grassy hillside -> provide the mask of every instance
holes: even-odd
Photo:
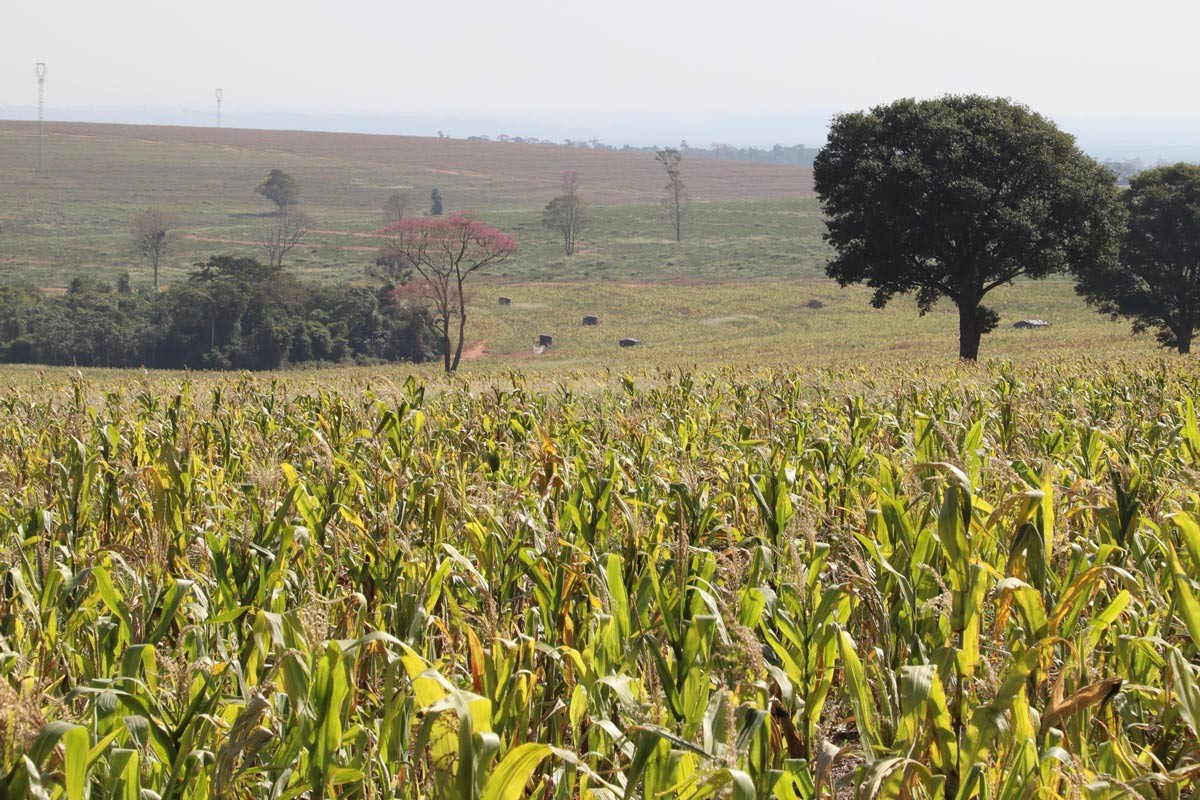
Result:
[[[659,197],[663,178],[652,153],[586,149],[551,145],[342,133],[47,122],[47,165],[51,178],[87,177],[79,171],[115,179],[109,190],[126,188],[124,171],[131,167],[143,176],[169,182],[194,177],[244,183],[243,166],[251,177],[273,166],[287,167],[303,164],[312,168],[311,192],[339,205],[371,208],[391,191],[408,188],[428,194],[430,185],[440,186],[449,206],[488,209],[540,207],[555,190],[560,170],[576,169],[584,176],[594,201],[602,205],[654,203]],[[798,166],[749,164],[696,158],[687,160],[686,180],[694,199],[703,202],[743,199],[780,199],[811,194],[811,170]],[[31,176],[36,155],[36,122],[0,121],[0,139],[5,143],[0,165],[7,177],[23,171]],[[156,172],[159,167],[182,168],[186,174]],[[375,192],[379,199],[359,198],[360,192]],[[164,198],[181,187],[164,186]]]
[[[870,291],[859,287],[842,289],[824,279],[788,281],[635,283],[631,282],[564,284],[538,283],[481,283],[474,292],[469,339],[479,360],[467,366],[474,372],[490,366],[552,373],[563,369],[620,368],[662,366],[691,367],[866,363],[891,363],[953,357],[957,352],[958,319],[954,306],[943,302],[928,316],[919,317],[912,303],[901,299],[882,311],[869,306]],[[1103,353],[1152,353],[1155,349],[1152,336],[1131,337],[1127,325],[1106,320],[1083,306],[1065,280],[1037,283],[1027,282],[995,291],[990,304],[1002,314],[1001,328],[984,338],[982,354],[984,358],[1023,358]],[[1010,322],[1034,315],[1056,321],[1049,330],[1015,330]],[[541,332],[554,336],[554,346],[538,354],[533,346]],[[642,340],[641,347],[622,349],[616,342],[626,336]],[[582,315],[597,314],[602,322],[597,327],[581,326]],[[500,292],[512,299],[507,309],[496,302]],[[810,299],[820,301],[824,308],[807,308]]]
[[[76,273],[112,277],[129,268],[136,280],[146,269],[130,248],[128,225],[135,212],[153,205],[179,216],[181,239],[164,260],[164,279],[178,279],[192,263],[216,252],[255,253],[263,230],[271,224],[271,206],[252,190],[271,167],[283,168],[303,184],[303,208],[318,226],[289,260],[289,266],[310,277],[358,278],[377,250],[369,234],[385,222],[380,207],[391,192],[410,192],[412,214],[426,211],[432,186],[440,189],[447,209],[469,209],[518,234],[524,251],[502,273],[508,277],[534,280],[689,276],[710,279],[817,274],[825,257],[808,169],[687,159],[684,176],[695,201],[682,248],[671,246],[665,216],[656,204],[665,179],[650,153],[594,151],[555,146],[367,135],[53,123],[47,126],[47,178],[35,177],[36,129],[31,123],[0,122],[0,278],[30,280],[42,286],[64,286]],[[564,260],[552,235],[540,226],[540,210],[556,191],[559,171],[574,168],[582,176],[584,197],[595,206],[593,229],[584,236],[579,258]]]

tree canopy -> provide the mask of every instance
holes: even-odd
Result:
[[[75,278],[64,296],[47,295],[33,288],[0,285],[0,362],[60,364],[86,366],[210,369],[274,369],[299,363],[374,363],[399,360],[424,361],[431,356],[426,345],[428,318],[422,306],[409,303],[395,285],[372,287],[305,283],[297,280],[286,270],[243,257],[215,256],[197,264],[187,281],[173,284],[160,293],[133,290],[125,278],[115,288],[92,278]]]
[[[424,299],[430,302],[436,316],[434,323],[441,341],[444,368],[447,373],[456,372],[462,356],[467,316],[465,285],[469,277],[477,271],[505,260],[517,251],[518,243],[514,237],[461,211],[446,217],[405,218],[376,232],[384,239],[383,252],[377,265],[381,267],[415,271],[420,277]],[[451,330],[451,319],[458,318],[457,335]]]
[[[814,183],[827,215],[827,238],[837,250],[826,271],[842,285],[865,283],[874,290],[873,305],[882,307],[897,294],[915,293],[920,313],[928,312],[940,296],[948,298],[959,308],[960,358],[977,359],[980,337],[998,324],[998,314],[981,304],[988,292],[1019,277],[1042,278],[1062,271],[1115,263],[1123,216],[1113,175],[1080,151],[1072,137],[1026,107],[1007,100],[971,95],[921,101],[905,99],[864,112],[841,114],[833,120],[827,144],[814,161]]]
[[[1128,226],[1118,262],[1087,265],[1077,270],[1077,292],[1104,313],[1131,318],[1135,332],[1156,329],[1159,342],[1184,354],[1189,353],[1194,332],[1200,325],[1200,165],[1178,163],[1141,172],[1131,177],[1129,190],[1121,196],[1128,213]]]
[[[275,204],[279,211],[283,211],[290,206],[298,204],[302,191],[300,184],[289,174],[279,169],[272,169],[264,179],[256,188],[256,192]]]

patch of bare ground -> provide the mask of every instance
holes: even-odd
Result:
[[[195,234],[183,234],[181,238],[196,241],[226,244],[251,245],[256,246],[261,244],[261,242],[248,240],[200,236]],[[379,249],[376,247],[359,245],[332,245],[331,249],[354,252],[375,252]],[[323,233],[320,231],[311,231],[314,233]]]
[[[464,347],[461,357],[461,361],[474,361],[483,357],[486,352],[487,340],[485,339],[469,347]]]

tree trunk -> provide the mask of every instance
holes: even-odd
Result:
[[[1179,354],[1186,355],[1190,353],[1191,346],[1193,335],[1193,329],[1191,325],[1185,325],[1181,330],[1177,336],[1177,347]]]
[[[969,305],[959,305],[959,343],[960,347],[959,358],[963,360],[973,361],[977,360],[982,331],[978,320],[977,303]]]
[[[443,352],[444,368],[447,373],[452,372],[451,363],[451,346],[449,336],[449,326],[448,313],[443,314],[442,325],[443,340],[442,347]]]
[[[456,371],[460,362],[462,353],[465,335],[466,316],[465,305],[465,299],[463,291],[463,283],[460,278],[457,285],[458,294],[459,316],[459,326],[458,339],[454,357],[452,367],[449,371]]]

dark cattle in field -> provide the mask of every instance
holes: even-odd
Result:
[[[635,338],[623,338],[619,340],[619,347],[632,347],[640,345],[641,341]]]
[[[1051,326],[1051,323],[1047,321],[1038,319],[1024,319],[1014,323],[1012,327],[1019,329],[1028,329],[1047,328]]]
[[[499,306],[510,306],[512,301],[511,302],[511,298],[504,296],[499,296]]]
[[[540,334],[538,340],[538,347],[548,347],[552,345],[553,341],[553,336],[546,334]]]
[[[595,326],[599,324],[599,318],[593,315],[583,316],[582,323],[585,326]]]

